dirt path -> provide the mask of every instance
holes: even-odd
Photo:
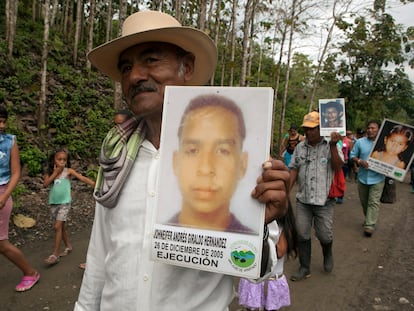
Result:
[[[299,282],[290,282],[292,306],[285,310],[325,311],[342,310],[414,310],[414,244],[411,240],[414,236],[414,194],[410,193],[411,186],[406,183],[397,183],[397,202],[393,204],[382,204],[378,229],[371,239],[362,236],[362,214],[359,204],[355,183],[349,182],[343,205],[337,205],[335,210],[334,249],[335,267],[333,273],[329,275],[322,272],[322,255],[318,241],[314,237],[312,248],[312,278]],[[72,233],[73,252],[62,260],[58,265],[48,268],[43,265],[43,261],[52,247],[52,240],[48,239],[25,244],[22,248],[34,266],[38,267],[42,277],[40,283],[30,291],[25,293],[17,293],[12,290],[20,278],[20,272],[4,258],[0,256],[0,292],[1,310],[43,310],[60,311],[73,310],[73,306],[78,294],[83,272],[77,267],[84,259],[89,237],[90,227]],[[288,262],[284,268],[288,277],[298,269],[298,260]],[[231,306],[230,311],[240,310],[236,298]]]

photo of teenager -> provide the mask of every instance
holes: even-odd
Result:
[[[270,132],[266,134],[271,122],[271,111],[267,102],[268,88],[197,87],[169,87],[165,95],[171,94],[165,102],[167,112],[164,116],[166,125],[162,137],[161,161],[162,175],[159,186],[160,192],[156,222],[194,228],[233,232],[257,233],[261,231],[259,218],[264,209],[250,197],[250,193],[254,186],[262,162],[269,158],[267,146],[270,142]]]
[[[154,194],[156,201],[155,217],[153,227],[152,258],[167,263],[204,270],[248,277],[256,277],[260,271],[260,264],[262,243],[265,236],[264,215],[264,205],[253,198],[251,194],[257,182],[257,177],[263,169],[262,164],[269,159],[272,120],[273,92],[271,88],[211,87],[188,87],[170,86],[166,88],[161,135],[159,159],[160,172]],[[210,258],[205,260],[205,254],[210,254]]]
[[[178,150],[174,151],[173,158],[173,168],[182,195],[181,210],[168,223],[184,226],[232,232],[253,232],[248,227],[244,226],[230,210],[231,200],[240,179],[244,177],[248,162],[248,153],[242,149],[246,131],[243,114],[239,107],[229,98],[215,94],[209,94],[199,96],[191,100],[182,117],[178,131],[179,143]]]
[[[320,126],[321,136],[329,136],[331,132],[339,132],[341,135],[345,135],[346,122],[345,121],[345,104],[343,98],[339,98],[337,99],[323,99],[319,100],[319,111],[321,116],[320,121]]]

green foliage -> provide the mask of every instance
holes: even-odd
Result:
[[[347,125],[351,128],[364,127],[367,120],[372,118],[381,119],[391,117],[397,121],[411,124],[414,119],[412,112],[414,108],[414,92],[412,83],[408,80],[408,76],[404,73],[402,65],[406,59],[402,49],[404,34],[403,30],[395,24],[392,16],[381,12],[381,6],[378,2],[376,7],[379,11],[370,12],[372,19],[360,17],[356,18],[353,23],[339,22],[338,26],[344,31],[347,38],[340,46],[343,54],[340,59],[340,63],[336,72],[340,78],[339,89],[342,97],[346,99],[347,107]]]
[[[13,201],[13,209],[16,211],[20,208],[21,204],[21,203],[20,199],[26,194],[28,193],[28,190],[25,185],[20,183],[15,188],[12,193]]]
[[[33,177],[40,173],[42,173],[42,166],[45,160],[46,160],[46,156],[45,153],[40,150],[36,147],[34,146],[26,145],[25,148],[20,151],[20,155],[21,161],[27,165],[28,175]]]

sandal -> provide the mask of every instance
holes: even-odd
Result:
[[[59,261],[59,256],[57,256],[53,254],[51,255],[46,259],[44,261],[46,264],[51,265],[57,264]]]
[[[37,271],[34,276],[23,276],[22,280],[21,281],[15,288],[16,291],[19,292],[23,292],[29,290],[38,282],[40,278],[40,275]]]
[[[72,253],[72,248],[66,247],[64,251],[58,255],[60,256],[58,257],[62,257],[67,256],[71,251]]]

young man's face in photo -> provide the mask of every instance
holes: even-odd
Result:
[[[332,107],[330,107],[326,109],[325,114],[328,122],[334,122],[338,121],[339,117],[339,114],[336,108]]]
[[[231,112],[223,108],[208,106],[191,111],[185,118],[182,129],[179,145],[179,150],[174,153],[173,162],[174,172],[178,179],[179,185],[183,200],[182,210],[189,209],[197,213],[206,213],[219,212],[223,209],[229,209],[229,203],[240,179],[245,175],[247,164],[247,154],[242,151],[242,142],[239,132],[238,118]]]

